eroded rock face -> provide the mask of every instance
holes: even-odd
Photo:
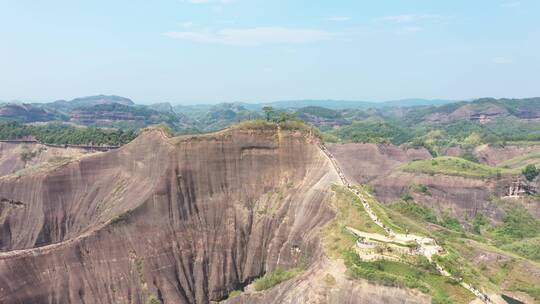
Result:
[[[345,266],[341,260],[332,260],[323,258],[301,276],[286,282],[264,293],[246,293],[224,302],[224,304],[326,304],[330,303],[341,304],[377,304],[381,303],[390,304],[432,303],[430,297],[417,291],[371,284],[365,281],[352,280],[347,278]]]
[[[47,162],[57,162],[65,160],[69,158],[75,158],[95,152],[87,149],[69,147],[63,148],[51,147],[36,143],[16,143],[0,142],[0,177],[6,175],[12,174],[24,169],[37,166]]]
[[[427,122],[434,123],[447,123],[456,121],[460,120],[464,120],[477,121],[481,123],[486,123],[500,117],[504,117],[509,115],[508,111],[504,108],[500,106],[493,104],[488,104],[479,106],[472,104],[467,104],[460,107],[454,111],[450,113],[441,112],[437,112],[430,114],[425,118]]]
[[[121,149],[79,159],[49,171],[18,177],[0,178],[0,192],[6,200],[23,202],[24,207],[0,209],[0,241],[4,253],[0,253],[0,303],[144,303],[151,294],[166,303],[206,303],[223,299],[227,294],[277,266],[289,266],[301,261],[310,261],[320,254],[316,229],[333,217],[334,213],[327,202],[331,194],[329,185],[339,180],[326,156],[302,134],[275,130],[263,131],[234,130],[206,136],[187,138],[167,138],[155,132],[146,133]]]
[[[416,149],[412,148],[400,147],[394,145],[386,144],[358,143],[351,143],[347,144],[336,144],[328,146],[329,151],[335,156],[345,174],[352,180],[358,183],[366,183],[389,174],[399,166],[414,160],[430,159],[432,157],[426,149],[422,148]]]
[[[433,208],[443,213],[448,213],[457,218],[473,217],[479,212],[488,216],[495,221],[501,221],[505,214],[503,209],[492,203],[493,198],[501,198],[507,196],[508,189],[515,179],[511,177],[503,177],[483,180],[456,176],[420,174],[403,172],[399,168],[409,162],[418,159],[428,159],[432,156],[424,149],[408,149],[391,145],[357,144],[329,145],[329,150],[333,153],[344,172],[353,182],[371,185],[374,189],[377,197],[381,202],[388,203],[396,202],[406,193],[410,194],[417,202]],[[540,209],[538,203],[519,200],[511,203],[517,203],[525,207],[533,214],[540,217]],[[495,148],[485,147],[486,160],[491,156],[492,162],[497,163],[490,150]],[[426,186],[429,194],[422,193],[415,191],[414,187],[419,185]],[[512,147],[509,156],[514,155]]]
[[[534,145],[525,145],[521,146],[517,145],[497,146],[487,145],[483,145],[476,148],[474,152],[480,162],[493,166],[496,166],[505,161],[516,157],[530,153],[536,153],[540,152],[540,146]]]
[[[484,180],[460,177],[456,176],[417,174],[396,171],[389,175],[375,180],[371,184],[375,190],[378,199],[383,202],[390,203],[398,201],[403,194],[408,193],[414,197],[415,201],[423,204],[437,210],[441,213],[449,213],[453,216],[462,219],[466,216],[473,217],[479,213],[486,215],[496,221],[500,221],[505,216],[503,210],[491,202],[494,197],[504,197],[507,185],[511,183],[511,179],[491,180]],[[429,195],[418,193],[414,191],[414,185],[425,185],[429,190]]]

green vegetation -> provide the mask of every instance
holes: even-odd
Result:
[[[393,204],[389,207],[396,211],[403,214],[415,219],[420,219],[432,223],[438,223],[437,215],[435,213],[432,209],[418,204],[414,202],[408,201],[402,202]]]
[[[91,127],[75,127],[70,125],[55,123],[40,125],[28,125],[16,122],[5,122],[0,124],[0,140],[17,140],[32,137],[40,142],[50,144],[96,145],[121,145],[129,142],[135,138],[137,134],[134,130],[112,129],[106,129]]]
[[[146,303],[149,304],[161,304],[161,301],[153,294],[151,294],[147,299]]]
[[[463,228],[460,222],[455,218],[450,217],[447,213],[442,216],[442,220],[438,223],[442,226],[448,229],[460,232],[463,231]]]
[[[362,193],[364,198],[371,208],[373,212],[374,212],[384,225],[390,228],[399,233],[404,233],[407,231],[402,227],[395,224],[392,218],[392,214],[388,212],[387,208],[383,207],[373,196],[368,195],[368,193],[373,192],[368,187],[364,186],[356,186],[356,189]]]
[[[129,218],[133,210],[129,210],[127,211],[122,213],[113,218],[110,222],[111,225],[115,225],[121,223],[126,222]]]
[[[274,113],[274,109],[270,106],[266,106],[262,108],[263,112],[264,112],[266,117],[266,121],[270,121],[271,117]]]
[[[488,224],[488,221],[486,217],[481,214],[477,214],[474,218],[472,222],[473,228],[473,232],[479,235],[481,234],[481,227]]]
[[[329,134],[333,135],[340,139],[343,142],[361,142],[384,143],[391,143],[399,145],[413,138],[413,134],[397,125],[388,122],[374,121],[357,121],[348,126],[345,126],[335,130],[330,131]]]
[[[23,150],[20,155],[20,159],[25,162],[29,161],[36,157],[37,156],[39,152],[37,151],[33,151]]]
[[[323,228],[323,245],[327,253],[331,256],[336,258],[340,256],[344,250],[352,248],[357,238],[347,231],[346,227],[352,227],[359,230],[376,233],[384,233],[384,230],[371,221],[359,199],[351,192],[343,186],[333,185],[332,190],[336,193],[335,204],[338,210],[336,217]]]
[[[304,114],[307,114],[323,118],[330,119],[337,119],[342,118],[342,117],[341,113],[335,110],[317,106],[307,106],[309,107],[304,107],[297,110],[296,113],[297,116],[300,116]]]
[[[520,239],[534,237],[540,234],[540,221],[528,212],[525,208],[516,206],[516,207],[509,209],[507,214],[504,219],[502,224],[492,229],[494,236],[500,240],[505,241],[512,239]]]
[[[540,237],[534,237],[536,238],[527,239],[504,245],[501,248],[504,250],[516,253],[521,256],[535,261],[540,261]]]
[[[74,112],[89,115],[93,115],[97,117],[101,115],[105,115],[108,117],[112,115],[118,115],[127,116],[134,121],[142,121],[143,125],[165,123],[171,125],[175,125],[179,122],[179,118],[171,112],[162,112],[151,109],[145,106],[140,106],[126,105],[118,103],[108,103],[104,104],[100,104],[89,106],[80,107],[73,110]],[[129,121],[128,125],[135,123]],[[125,122],[118,121],[119,125],[120,124]],[[111,125],[115,125],[114,120]]]
[[[240,129],[259,130],[277,130],[279,126],[279,128],[283,130],[298,131],[317,137],[321,136],[318,129],[301,121],[294,118],[287,118],[283,120],[284,121],[279,120],[275,122],[271,122],[264,120],[259,119],[257,120],[249,120],[241,122],[232,126],[232,128]]]
[[[469,292],[450,279],[440,276],[436,271],[433,265],[426,260],[418,259],[411,264],[389,261],[363,262],[354,251],[347,251],[344,255],[345,263],[353,278],[360,278],[370,280],[368,281],[388,286],[403,287],[417,289],[433,297],[432,303],[468,303],[474,299],[474,295]]]
[[[231,299],[239,296],[242,294],[242,290],[234,290],[230,292],[227,299]]]
[[[420,185],[413,185],[413,187],[412,187],[414,191],[421,194],[426,196],[430,196],[432,195],[427,186],[422,184],[418,184]]]
[[[478,214],[470,220],[472,233],[467,232],[459,222],[445,213],[438,215],[431,208],[417,204],[412,200],[403,200],[388,206],[378,203],[373,199],[369,199],[370,206],[382,219],[381,213],[385,216],[385,225],[401,228],[400,230],[431,237],[444,247],[445,252],[434,259],[455,276],[463,278],[466,282],[476,286],[486,287],[493,291],[500,292],[504,290],[520,290],[534,297],[538,296],[535,284],[540,284],[536,276],[527,274],[526,266],[537,261],[540,244],[540,222],[523,208],[510,205],[502,224],[492,225],[484,215]],[[418,289],[433,296],[433,303],[468,303],[474,296],[468,291],[460,287],[458,283],[437,274],[430,263],[420,259],[403,262],[387,261],[367,262],[361,261],[353,249],[357,238],[343,228],[349,226],[366,231],[362,226],[361,209],[338,208],[338,216],[323,229],[323,244],[326,253],[335,258],[343,258],[352,277],[365,279],[380,284]],[[347,197],[345,188],[335,186],[337,202],[343,201]],[[365,193],[369,192],[368,187],[357,187]],[[477,263],[479,257],[486,262]],[[352,223],[357,218],[357,223]]]
[[[540,172],[536,167],[535,165],[531,164],[530,164],[526,166],[522,171],[523,176],[529,181],[531,182],[532,181],[540,174]]]
[[[522,285],[514,286],[513,290],[524,292],[530,295],[531,296],[538,302],[540,301],[540,287],[526,284],[520,284]]]
[[[158,130],[162,131],[165,135],[169,137],[173,137],[174,136],[174,132],[170,126],[166,124],[158,124],[156,125],[152,125],[141,130],[141,132],[149,131],[154,130]]]
[[[531,152],[533,153],[528,153],[508,160],[503,162],[498,165],[499,167],[506,168],[517,169],[526,167],[526,166],[531,164],[537,166],[535,167],[540,167],[540,152]]]
[[[431,160],[422,160],[414,161],[402,167],[401,169],[406,172],[432,174],[439,174],[477,178],[488,178],[499,177],[505,174],[511,174],[515,172],[502,168],[498,168],[476,163],[457,157],[437,157]]]
[[[391,205],[390,204],[390,208],[399,214],[405,215],[412,219],[424,221],[430,223],[439,225],[448,229],[460,232],[464,230],[460,222],[456,219],[451,217],[447,214],[443,214],[443,216],[439,219],[436,213],[430,208],[416,203],[412,200],[403,200],[402,202],[398,202]]]
[[[266,274],[262,277],[257,279],[253,282],[253,286],[256,291],[266,290],[298,275],[304,271],[304,267],[296,267],[291,269],[286,270],[281,268],[278,268],[274,271]]]
[[[411,259],[410,264],[401,262],[387,261],[363,262],[353,250],[356,238],[344,228],[348,226],[361,230],[369,232],[383,233],[381,228],[373,224],[356,196],[343,187],[333,186],[333,189],[336,193],[336,203],[338,210],[336,218],[326,225],[323,230],[323,245],[326,253],[335,258],[340,258],[344,260],[350,274],[354,278],[361,278],[379,284],[417,289],[433,296],[433,303],[467,303],[475,297],[455,282],[439,275],[433,265],[424,257],[418,257]],[[425,228],[415,226],[418,221],[405,218],[402,214],[402,210],[421,217],[435,216],[433,212],[426,208],[422,208],[411,202],[400,203],[400,207],[393,210],[379,204],[374,199],[369,199],[369,203],[372,209],[379,214],[383,214],[387,225],[397,228],[401,231],[409,230],[415,232],[421,230],[425,232]],[[364,187],[359,187],[366,194],[370,191]],[[401,228],[395,224],[407,223]]]
[[[405,111],[393,109],[357,109],[337,111],[331,115],[320,108],[309,113],[320,117],[341,115],[349,124],[337,129],[328,130],[324,133],[332,136],[324,137],[334,142],[360,142],[406,144],[416,147],[424,147],[435,156],[441,156],[449,147],[459,147],[464,150],[462,157],[473,162],[478,162],[475,156],[471,153],[474,148],[484,144],[503,145],[508,142],[516,142],[537,143],[540,139],[540,122],[522,119],[527,117],[527,111],[534,113],[540,109],[539,99],[509,100],[482,99],[472,102],[461,102],[448,104],[438,107],[434,106],[410,108]],[[487,122],[480,122],[467,114],[472,109],[479,113],[493,107],[501,108],[501,112],[508,111],[510,115],[502,115]],[[470,108],[465,111],[454,116],[450,114],[462,107]]]

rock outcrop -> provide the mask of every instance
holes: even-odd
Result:
[[[351,143],[347,144],[336,144],[328,146],[329,151],[335,156],[344,171],[344,174],[353,181],[359,183],[366,183],[389,174],[399,166],[411,161],[416,160],[430,159],[433,156],[424,148],[415,148],[399,147],[394,145],[388,144],[358,143]]]
[[[330,145],[329,149],[335,157],[346,175],[352,182],[372,185],[380,202],[389,203],[397,202],[405,194],[412,195],[415,201],[438,210],[442,213],[449,213],[456,218],[474,217],[479,211],[488,216],[495,221],[501,221],[505,214],[504,210],[492,202],[493,198],[502,198],[508,195],[509,188],[516,178],[506,176],[484,180],[438,174],[434,175],[404,172],[400,170],[400,166],[417,159],[428,159],[432,156],[424,149],[408,149],[391,145],[359,144],[344,144],[342,145]],[[514,147],[509,147],[509,151],[498,158],[492,155],[504,148],[484,147],[482,154],[487,163],[497,163],[515,155],[515,151],[523,151]],[[521,204],[533,214],[540,217],[540,208],[538,203],[524,201],[512,202]],[[427,193],[421,193],[413,189],[420,185],[426,187]]]
[[[73,147],[51,147],[51,145],[45,145],[38,143],[29,141],[25,143],[24,142],[0,142],[0,177],[6,175],[12,174],[24,169],[27,169],[40,166],[46,163],[51,163],[63,161],[73,158],[77,158],[81,156],[93,153],[92,149],[88,149]]]
[[[20,202],[16,204],[3,203],[0,209],[0,244],[3,251],[0,255],[0,303],[145,303],[152,294],[164,303],[205,303],[224,299],[230,291],[244,286],[257,277],[280,266],[287,267],[302,261],[312,261],[320,256],[317,234],[318,228],[335,215],[328,201],[331,195],[330,184],[339,180],[325,155],[300,132],[272,130],[234,130],[198,137],[168,138],[158,131],[146,132],[129,144],[117,150],[81,158],[50,170],[21,176],[8,175],[0,178],[0,192],[4,202]]]

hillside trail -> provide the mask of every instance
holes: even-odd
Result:
[[[487,295],[471,285],[463,281],[463,279],[454,277],[439,264],[433,261],[433,256],[443,250],[441,246],[437,244],[434,239],[413,234],[405,234],[397,233],[390,227],[386,226],[372,209],[364,195],[351,184],[345,176],[339,165],[334,157],[323,143],[319,143],[319,147],[323,152],[328,157],[339,176],[341,181],[346,188],[358,197],[368,215],[372,221],[386,232],[387,236],[380,234],[371,233],[376,238],[382,240],[387,239],[393,241],[402,243],[415,242],[418,244],[417,252],[427,258],[430,262],[434,262],[439,273],[443,276],[451,278],[458,282],[464,288],[468,290],[484,303],[488,304],[492,304],[493,302]],[[347,230],[359,237],[364,237],[367,233],[365,232],[361,232],[351,227],[347,227]],[[371,194],[367,193],[365,194],[372,199],[374,199]]]

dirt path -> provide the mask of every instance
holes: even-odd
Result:
[[[394,242],[406,245],[405,243],[416,242],[418,246],[415,253],[423,255],[431,262],[433,262],[432,256],[443,251],[442,247],[438,245],[434,239],[412,234],[403,234],[397,233],[389,227],[388,227],[379,219],[377,215],[372,209],[367,200],[361,192],[353,187],[349,182],[335,159],[323,143],[318,146],[325,153],[332,163],[342,182],[346,186],[348,190],[355,194],[360,200],[366,212],[374,223],[384,229],[388,236],[380,234],[363,232],[347,226],[347,230],[359,237],[366,238],[366,237],[385,242]],[[461,286],[468,290],[484,303],[491,304],[493,303],[488,296],[464,281],[460,278],[452,277],[450,273],[443,268],[442,266],[435,262],[436,268],[442,276],[449,277],[459,282]],[[373,198],[368,192],[367,195],[371,198]]]

